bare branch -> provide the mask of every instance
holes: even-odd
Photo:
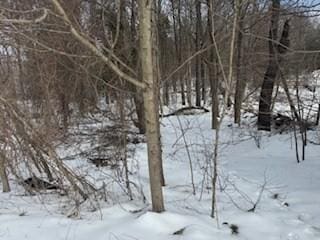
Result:
[[[80,42],[98,57],[107,65],[121,78],[131,83],[137,87],[144,89],[146,88],[146,84],[143,82],[138,81],[136,78],[130,76],[124,72],[115,64],[93,44],[75,28],[61,5],[58,0],[52,0],[52,2],[56,8],[57,10],[61,15],[64,21],[69,25],[72,35]]]
[[[0,21],[1,23],[12,24],[34,24],[39,23],[43,21],[44,21],[48,14],[48,10],[46,9],[41,9],[43,10],[43,14],[39,17],[35,19],[30,20],[24,19],[13,19],[3,18],[0,14]]]

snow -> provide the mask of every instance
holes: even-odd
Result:
[[[114,239],[163,240],[172,239],[201,240],[241,239],[246,240],[320,240],[320,234],[320,157],[320,145],[308,144],[306,150],[306,160],[298,164],[296,160],[293,136],[290,132],[275,135],[267,133],[262,134],[255,131],[254,123],[255,119],[250,113],[241,127],[231,124],[232,118],[227,116],[222,126],[219,156],[219,190],[217,194],[217,219],[210,218],[211,198],[210,171],[214,137],[214,132],[210,129],[211,119],[210,113],[200,113],[196,115],[171,116],[162,119],[161,127],[166,184],[164,192],[166,211],[161,214],[150,212],[150,195],[149,191],[146,146],[145,142],[138,144],[134,153],[130,158],[131,180],[141,187],[147,199],[147,204],[135,190],[136,200],[130,201],[118,184],[111,180],[114,176],[110,168],[97,168],[84,159],[66,160],[69,166],[83,172],[100,187],[103,181],[113,182],[108,185],[108,202],[100,201],[97,210],[84,204],[78,213],[66,198],[50,193],[34,196],[24,195],[21,187],[14,185],[12,193],[0,193],[0,239],[11,240],[31,239],[36,240],[63,240]],[[71,145],[59,146],[59,153],[66,157],[91,146],[86,139],[75,147]],[[189,151],[192,162],[196,195],[192,195],[191,175],[187,151]],[[230,225],[235,223],[239,228],[239,235],[231,234]],[[320,138],[316,130],[308,133],[319,144]],[[258,202],[254,212],[247,212]],[[91,125],[95,130],[99,125]],[[86,130],[91,129],[88,124]],[[72,215],[73,211],[79,214]]]

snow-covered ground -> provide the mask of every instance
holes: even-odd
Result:
[[[211,202],[211,167],[214,133],[210,128],[210,113],[194,115],[182,115],[163,118],[161,125],[166,186],[164,192],[166,212],[160,214],[150,212],[146,147],[144,143],[136,145],[135,153],[130,157],[131,180],[142,189],[148,201],[144,203],[140,197],[130,201],[115,183],[107,185],[108,202],[99,201],[100,207],[95,210],[85,206],[76,217],[66,217],[72,210],[67,199],[48,193],[37,196],[24,195],[18,186],[10,193],[0,193],[0,239],[11,240],[31,239],[36,240],[100,240],[111,239],[164,240],[168,239],[213,240],[243,239],[254,240],[320,240],[320,145],[308,144],[306,151],[306,160],[297,165],[293,137],[292,133],[274,135],[257,133],[254,126],[255,118],[248,113],[242,128],[231,124],[231,118],[226,117],[221,132],[219,159],[219,187],[216,219],[210,218]],[[114,176],[109,168],[97,168],[82,158],[68,161],[70,165],[88,173],[92,181],[104,181]],[[192,194],[190,159],[192,163],[196,195]],[[75,152],[72,146],[59,149],[66,156]],[[316,142],[320,143],[320,136],[316,134],[319,129],[308,133]],[[239,234],[231,234],[231,224],[238,226]],[[88,144],[79,144],[78,148],[85,148]],[[249,211],[256,204],[255,212]],[[134,195],[139,196],[136,190]]]

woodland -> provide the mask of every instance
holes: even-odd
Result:
[[[88,239],[93,233],[96,239],[261,239],[314,240],[320,238],[319,200],[320,168],[320,0],[25,0],[0,0],[0,169],[0,202],[0,239],[15,240],[23,238],[37,240],[47,231],[52,231],[52,239]],[[49,213],[52,224],[40,223]],[[74,226],[76,220],[82,221],[79,233]],[[19,230],[20,225],[29,230]]]

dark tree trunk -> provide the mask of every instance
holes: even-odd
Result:
[[[204,105],[206,102],[206,79],[205,72],[206,74],[205,63],[204,65],[203,61],[201,61],[201,73],[202,89],[202,100]]]
[[[2,184],[2,188],[3,192],[10,192],[10,187],[7,173],[6,171],[5,156],[3,156],[0,152],[0,177]]]
[[[136,89],[136,93],[134,95],[134,102],[136,110],[137,118],[137,120],[136,125],[139,130],[140,135],[141,134],[145,134],[146,132],[145,120],[144,111],[144,101],[142,95]]]
[[[277,63],[273,61],[270,61],[266,72],[265,75],[261,91],[259,103],[258,127],[258,130],[262,130],[269,131],[271,130],[271,103],[273,90],[274,82],[276,78],[278,69]]]
[[[215,68],[215,56],[214,49],[211,49],[208,56],[209,60],[208,65],[208,70],[211,89],[212,120],[212,129],[217,129],[218,125],[219,107],[219,100],[218,96],[219,86],[218,78],[216,69]],[[213,21],[214,17],[213,10],[213,2],[210,0],[207,1],[208,7],[208,23],[209,35],[210,43],[213,44],[214,42],[214,36]]]
[[[257,121],[258,126],[258,130],[262,130],[269,131],[271,130],[271,105],[274,82],[277,76],[278,71],[279,67],[277,59],[277,51],[276,46],[278,28],[279,22],[280,4],[280,0],[272,0],[271,15],[271,24],[269,34],[269,62],[264,78],[261,90],[259,102],[258,123]]]
[[[240,10],[240,14],[239,25],[237,40],[237,50],[236,71],[236,90],[234,100],[234,122],[240,124],[241,120],[241,109],[243,98],[243,97],[245,90],[246,83],[244,77],[242,66],[243,54],[242,44],[243,36],[243,27],[245,14],[244,12]],[[241,1],[240,6],[242,3]]]
[[[60,100],[61,108],[62,120],[63,128],[65,132],[66,133],[68,129],[69,115],[70,109],[69,111],[69,106],[67,98],[64,92],[63,92],[61,93],[60,94]]]
[[[174,38],[175,46],[175,52],[177,60],[177,64],[178,66],[181,64],[182,60],[182,54],[181,50],[182,46],[181,47],[182,33],[181,26],[182,28],[181,19],[181,0],[175,1],[172,0],[171,2],[173,21]],[[186,101],[185,100],[185,95],[184,82],[181,71],[179,71],[177,75],[180,85],[181,97],[182,105],[185,105]],[[174,6],[175,2],[177,2],[177,6]],[[175,14],[177,9],[177,17]]]
[[[320,115],[320,104],[318,104],[318,110],[316,120],[316,125],[318,126],[319,125]]]
[[[286,53],[289,46],[289,20],[287,20],[284,25],[280,42],[275,49],[275,58],[269,66],[266,73],[264,82],[262,87],[260,99],[260,103],[259,107],[263,107],[264,108],[259,108],[258,123],[258,129],[261,130],[271,131],[271,103],[272,93],[274,81],[280,71],[280,64],[282,60],[282,55]],[[296,111],[290,98],[288,87],[285,86],[285,88],[291,108],[295,114],[298,121],[301,122],[300,118]],[[269,101],[268,109],[266,109],[266,105],[262,99]],[[262,114],[260,118],[260,109],[262,109]],[[265,92],[263,93],[262,89],[265,89]],[[261,122],[259,126],[259,118]],[[284,84],[286,82],[282,79]]]
[[[168,81],[165,81],[163,84],[163,88],[162,95],[163,105],[168,106],[169,104],[169,86]]]
[[[211,97],[212,105],[211,103],[212,109],[212,126],[211,124],[212,129],[217,129],[218,125],[219,109],[218,87],[218,82],[214,64],[214,56],[213,49],[210,54],[210,60],[211,64],[209,67],[209,76],[211,87]]]
[[[196,78],[195,82],[196,100],[196,106],[200,106],[201,104],[201,57],[199,54],[196,58]],[[202,32],[201,27],[202,29],[201,22],[201,2],[202,1],[198,0],[196,2],[196,51],[199,51],[201,48],[201,38]]]
[[[178,0],[178,43],[179,45],[177,49],[178,57],[178,64],[180,65],[182,62],[182,31],[181,14],[181,0]],[[182,105],[185,105],[186,103],[185,94],[184,79],[182,75],[182,71],[179,71],[179,76],[181,95]]]
[[[134,86],[132,86],[133,91],[134,93],[133,98],[136,111],[137,118],[137,122],[135,122],[136,127],[139,129],[139,133],[141,134],[145,134],[146,132],[145,118],[144,111],[144,102],[143,97],[139,89]],[[130,29],[130,40],[132,45],[131,46],[131,65],[136,67],[139,68],[139,75],[141,75],[141,71],[140,67],[137,67],[138,57],[137,49],[136,48],[134,44],[135,43],[137,38],[136,21],[136,15],[135,6],[136,2],[135,0],[131,0],[131,6],[132,12],[131,10]],[[143,77],[139,76],[140,80]]]

